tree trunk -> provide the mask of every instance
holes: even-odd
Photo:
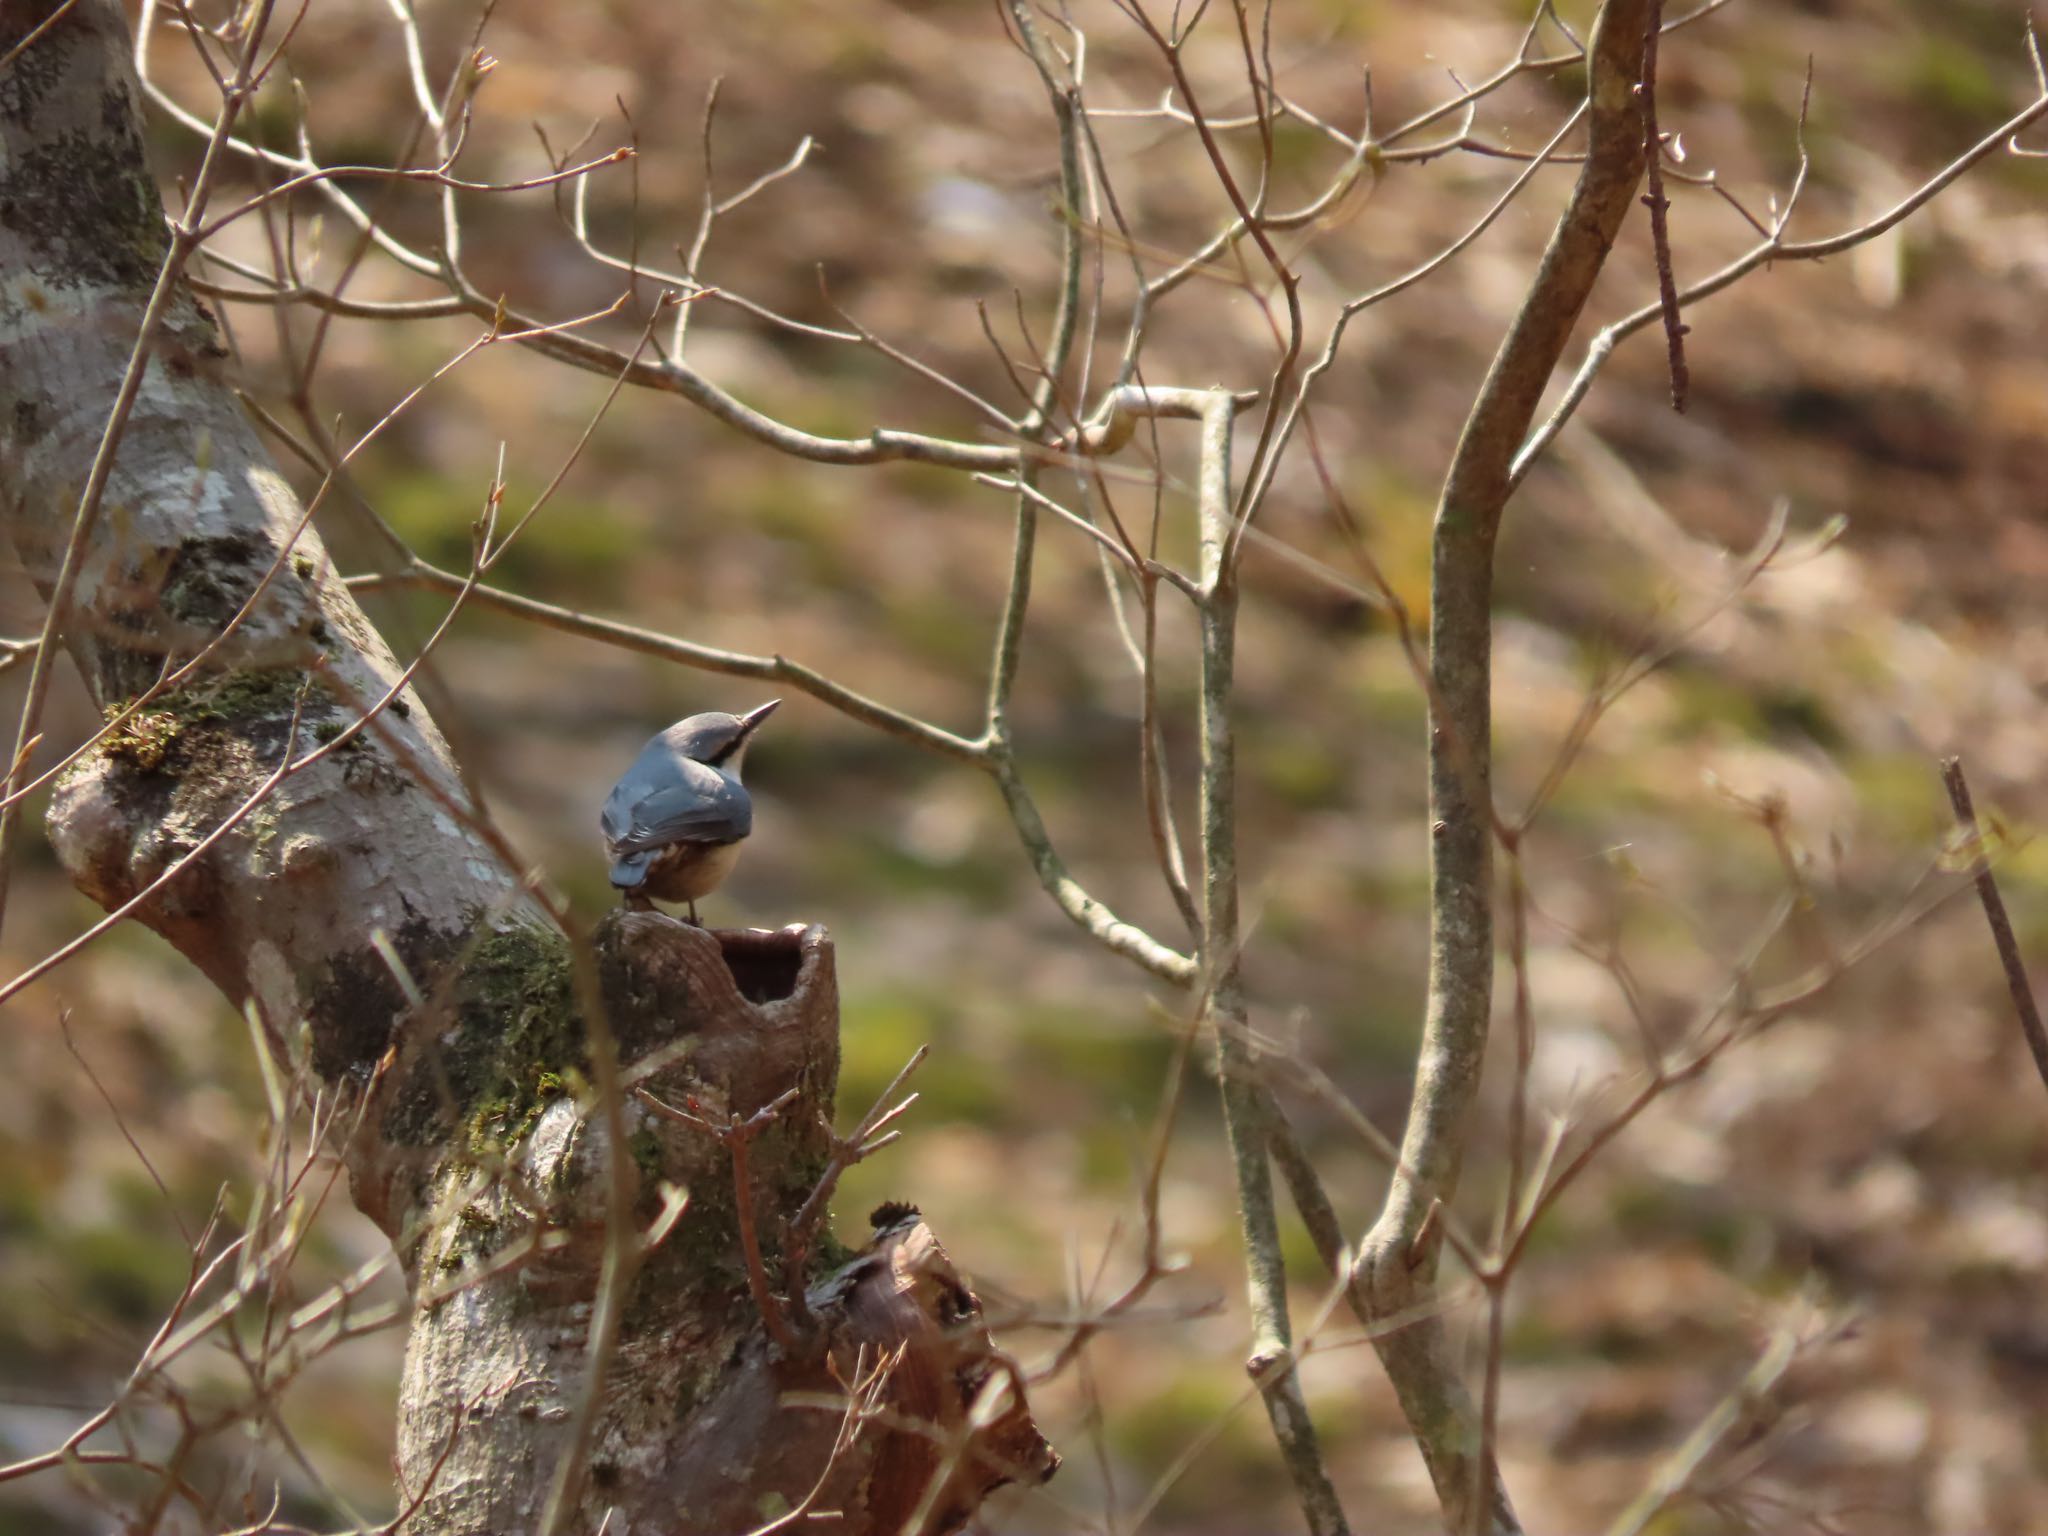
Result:
[[[587,1468],[562,1529],[613,1532],[746,1532],[813,1493],[840,1533],[957,1527],[996,1482],[1046,1477],[1055,1464],[966,1290],[913,1210],[893,1207],[858,1255],[819,1241],[799,1283],[785,1283],[781,1244],[828,1160],[838,1055],[832,947],[820,929],[716,936],[651,913],[608,919],[594,945],[606,1019],[636,1087],[707,1120],[750,1115],[796,1089],[748,1148],[758,1266],[744,1259],[730,1146],[707,1132],[625,1101],[637,1233],[687,1190],[688,1208],[630,1274],[610,1378],[583,1426],[585,1348],[606,1259],[612,1149],[586,1092],[589,1058],[573,946],[474,827],[446,744],[408,688],[361,734],[335,741],[402,673],[345,588],[231,393],[210,315],[181,290],[164,313],[78,574],[64,639],[96,702],[112,712],[241,618],[199,671],[109,733],[58,781],[48,833],[79,887],[112,910],[189,861],[135,912],[264,1022],[278,1051],[358,1110],[342,1145],[356,1203],[397,1243],[417,1300],[401,1410],[399,1460],[414,1533],[534,1531],[564,1448],[588,1427]],[[169,241],[144,147],[126,23],[117,0],[79,0],[0,74],[0,516],[31,576],[49,593]],[[885,1358],[861,1432],[833,1454],[849,1384]],[[12,0],[0,14],[0,53],[60,9],[52,0]],[[765,1275],[786,1315],[783,1342],[770,1339],[755,1285]]]

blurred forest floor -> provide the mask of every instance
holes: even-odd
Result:
[[[2029,955],[2048,959],[2048,798],[2037,767],[2048,747],[2048,168],[2001,157],[1855,256],[1764,272],[1691,313],[1692,407],[1675,417],[1656,336],[1625,342],[1577,422],[1511,505],[1498,568],[1497,793],[1516,807],[1536,788],[1594,679],[1646,647],[1673,655],[1607,717],[1527,844],[1538,1111],[1593,1113],[1638,1061],[1626,1000],[1570,932],[1622,943],[1654,1028],[1676,1034],[1786,888],[1785,858],[1745,803],[1776,796],[1811,899],[1764,957],[1765,977],[1790,975],[1899,908],[1949,828],[1935,762],[1958,751],[2005,832],[2000,876]],[[2019,1041],[1980,914],[1956,899],[1636,1124],[1551,1215],[1510,1308],[1501,1434],[1508,1483],[1532,1532],[1595,1531],[1740,1377],[1788,1315],[1810,1319],[1792,1373],[1660,1532],[2028,1533],[2048,1526],[2048,1102]],[[1040,1320],[1113,1291],[1134,1264],[1134,1172],[1173,1052],[1178,1006],[1068,925],[1045,899],[983,779],[792,696],[747,765],[759,810],[746,861],[705,915],[716,924],[828,923],[840,946],[849,1117],[929,1041],[905,1142],[848,1181],[842,1228],[882,1197],[915,1199],[999,1313]],[[506,4],[496,10],[468,175],[526,176],[595,122],[594,151],[636,134],[642,159],[592,187],[595,229],[655,252],[690,239],[701,194],[704,91],[718,75],[717,181],[734,190],[816,137],[811,164],[718,226],[704,276],[808,321],[837,324],[833,305],[995,399],[1010,390],[974,310],[1014,337],[1015,291],[1042,328],[1056,243],[1045,97],[986,3]],[[727,648],[788,654],[864,691],[971,732],[1008,555],[1009,507],[998,494],[926,468],[830,469],[779,458],[671,398],[626,394],[499,574],[514,589]],[[0,1116],[0,1461],[47,1447],[110,1395],[185,1277],[181,1230],[256,1169],[264,1098],[243,1021],[160,942],[128,928],[7,1006]],[[1263,527],[1309,563],[1252,550],[1241,654],[1250,983],[1261,1020],[1397,1134],[1419,1024],[1426,928],[1422,698],[1299,452]],[[1753,209],[1788,185],[1808,57],[1812,178],[1794,232],[1817,235],[1872,216],[2015,110],[2031,91],[2019,4],[1969,0],[1741,0],[1665,45],[1663,121]],[[1041,1395],[1040,1419],[1068,1462],[1048,1491],[990,1507],[992,1529],[1066,1532],[1106,1518],[1175,1534],[1295,1528],[1263,1417],[1245,1395],[1242,1267],[1216,1106],[1199,1081],[1178,1121],[1161,1213],[1187,1270]],[[692,709],[753,704],[764,692],[475,611],[441,651],[439,717],[515,836],[593,916],[609,901],[594,831],[601,794],[648,733]],[[1422,614],[1436,479],[1572,174],[1553,168],[1459,261],[1356,323],[1314,410],[1319,444],[1392,587]],[[1027,774],[1079,879],[1159,935],[1176,935],[1138,809],[1137,693],[1086,545],[1049,526],[1017,710]],[[496,346],[429,392],[362,461],[362,491],[426,555],[459,565],[502,442],[515,509],[557,471],[608,384]],[[1275,63],[1297,98],[1355,127],[1364,64],[1387,123],[1512,56],[1520,6],[1301,0],[1276,12]],[[818,432],[981,430],[964,404],[867,351],[789,336],[707,303],[693,320],[691,360],[750,402]],[[1306,247],[1313,320],[1448,242],[1508,183],[1512,164],[1454,156],[1389,172],[1353,215]],[[1434,1504],[1383,1377],[1344,1317],[1324,1326],[1304,1376],[1359,1530],[1428,1532]],[[320,0],[291,51],[327,159],[378,162],[396,151],[411,100],[385,6]],[[396,1331],[326,1361],[281,1406],[303,1445],[366,1515],[389,1510]],[[552,317],[598,309],[618,292],[535,194],[474,200],[466,245],[478,281]],[[357,432],[475,334],[469,322],[332,328],[318,404]],[[1133,221],[1166,252],[1194,249],[1223,213],[1182,134],[1128,120],[1100,126]],[[1177,294],[1147,367],[1153,382],[1257,386],[1271,370],[1266,320],[1234,287],[1199,283]],[[39,844],[29,849],[0,960],[18,970],[93,917]],[[1334,1116],[1300,1104],[1304,1130],[1352,1228],[1374,1212],[1383,1171]],[[1153,105],[1160,72],[1101,5],[1089,60],[1096,105]],[[1679,277],[1703,275],[1753,238],[1721,201],[1674,189]],[[59,1475],[0,1489],[0,1534],[104,1529]],[[1534,149],[1582,84],[1570,73],[1491,98],[1477,128]],[[1841,539],[1778,568],[1702,623],[1781,498],[1797,543],[1846,518]],[[374,1254],[382,1239],[335,1198],[304,1263],[307,1291]],[[1606,275],[1581,337],[1655,292],[1640,218]],[[1192,639],[1164,637],[1176,782],[1193,783]],[[230,313],[252,390],[275,388],[278,333],[249,309]],[[1482,1230],[1500,1193],[1500,1135],[1480,1133],[1464,1201]],[[372,604],[403,653],[443,603],[419,595]],[[437,69],[466,43],[473,7],[423,7]],[[323,527],[350,570],[377,548],[341,497]],[[67,677],[45,751],[69,748],[93,716]],[[41,612],[17,570],[0,593],[0,628],[31,631]],[[1308,188],[1332,151],[1290,130],[1279,163]],[[1325,1302],[1312,1248],[1289,1227],[1302,1318]],[[1243,90],[1222,49],[1192,59],[1228,110]],[[1496,1127],[1514,1056],[1504,1029],[1484,1115]],[[432,204],[397,198],[394,223],[429,240]],[[165,173],[190,166],[193,142],[159,123]],[[1026,1324],[1006,1336],[1028,1362],[1060,1336]],[[284,95],[260,103],[262,130],[287,143]],[[110,1101],[164,1182],[168,1204],[114,1122]],[[373,269],[367,294],[421,292]]]

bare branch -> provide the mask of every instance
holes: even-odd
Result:
[[[1769,237],[1710,276],[1679,291],[1678,303],[1682,308],[1724,291],[1751,273],[1779,261],[1822,260],[1878,237],[1909,217],[1975,165],[2004,148],[2010,138],[2048,115],[2048,90],[1982,138],[1881,215],[1832,236],[1805,242],[1786,241],[1782,217]],[[1660,298],[1601,330],[1589,345],[1586,356],[1550,414],[1514,455],[1510,473],[1511,487],[1520,481],[1582,404],[1594,380],[1620,341],[1658,320],[1665,311]],[[1800,178],[1788,203],[1786,218],[1806,175],[1802,156]]]
[[[1652,25],[1646,30],[1640,88],[1645,126],[1647,189],[1643,200],[1650,213],[1650,224],[1668,352],[1673,410],[1683,414],[1688,394],[1688,374],[1683,341],[1687,329],[1680,317],[1668,227],[1669,200],[1664,191],[1663,170],[1664,145],[1659,131],[1656,100],[1658,44],[1661,27],[1662,0],[1653,0]]]
[[[1941,763],[1942,778],[1963,836],[1972,879],[1987,919],[2023,1035],[2043,1081],[2048,1086],[2048,1030],[2044,1028],[2013,930],[1989,863],[1960,757],[1949,757]]]
[[[1430,627],[1431,720],[1430,759],[1431,929],[1428,1004],[1408,1125],[1383,1210],[1359,1257],[1377,1313],[1411,1312],[1435,1287],[1437,1246],[1425,1224],[1455,1194],[1490,1021],[1493,966],[1492,852],[1495,818],[1490,796],[1492,569],[1494,541],[1510,490],[1509,462],[1622,225],[1642,173],[1644,137],[1637,82],[1651,10],[1647,0],[1606,0],[1594,29],[1590,59],[1588,156],[1531,286],[1472,408],[1445,481],[1434,530]],[[1400,1346],[1382,1352],[1451,1524],[1460,1533],[1519,1530],[1440,1329],[1425,1323],[1398,1335]]]
[[[985,768],[984,748],[975,740],[942,729],[862,695],[783,655],[760,656],[705,646],[626,623],[584,613],[480,582],[473,590],[473,601],[559,630],[717,674],[758,679],[793,687],[875,729],[964,763]],[[417,585],[456,591],[464,582],[461,576],[417,559],[396,574],[364,574],[347,578],[351,590],[362,592]]]
[[[1314,1536],[1337,1536],[1349,1528],[1327,1470],[1296,1372],[1279,1229],[1268,1157],[1274,1113],[1246,1025],[1247,1009],[1239,967],[1240,934],[1233,694],[1238,595],[1237,570],[1232,558],[1239,523],[1232,497],[1231,435],[1238,402],[1225,391],[1211,393],[1202,412],[1199,512],[1201,559],[1201,717],[1202,981],[1217,1035],[1226,1129],[1231,1147],[1246,1257],[1253,1338],[1246,1368],[1260,1392],[1296,1494]]]

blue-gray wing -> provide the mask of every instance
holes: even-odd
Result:
[[[601,815],[602,828],[615,858],[683,842],[727,842],[746,837],[751,829],[751,800],[738,781],[708,766],[686,758],[669,757],[655,764],[637,763],[610,795]]]

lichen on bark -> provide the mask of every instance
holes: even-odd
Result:
[[[147,290],[162,263],[168,242],[157,189],[149,171],[131,78],[104,75],[93,89],[80,90],[68,49],[39,46],[25,50],[0,73],[0,123],[35,132],[0,173],[0,225],[22,236],[19,274],[58,284]],[[13,0],[0,11],[0,53],[7,53],[54,14],[62,0]],[[99,29],[101,46],[119,46],[104,30],[121,22],[82,6],[71,24],[81,30]]]

